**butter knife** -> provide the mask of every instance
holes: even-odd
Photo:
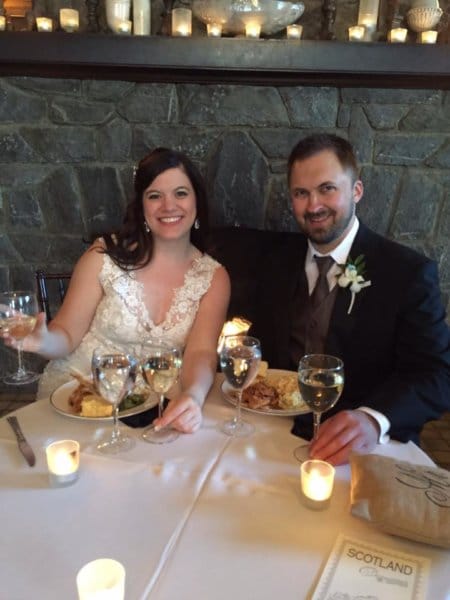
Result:
[[[25,438],[18,422],[17,417],[13,416],[7,418],[7,420],[14,432],[17,439],[19,449],[25,458],[27,462],[31,467],[35,465],[36,460],[35,455],[31,447]]]

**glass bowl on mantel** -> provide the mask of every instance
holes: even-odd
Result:
[[[213,23],[222,25],[222,30],[224,34],[239,35],[245,34],[245,27],[247,23],[253,23],[261,25],[261,32],[266,35],[272,35],[282,30],[287,26],[298,20],[305,10],[303,2],[279,0],[192,0],[192,10],[195,17],[205,24]]]

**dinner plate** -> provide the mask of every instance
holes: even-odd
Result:
[[[311,409],[307,405],[302,402],[299,406],[285,409],[276,409],[268,407],[256,408],[251,408],[242,403],[241,406],[242,410],[262,415],[269,415],[290,417],[310,413]],[[232,388],[226,380],[224,380],[221,386],[221,390],[224,397],[228,402],[234,406],[236,406],[237,401],[236,394],[236,390]],[[268,376],[273,375],[291,375],[296,373],[291,371],[276,369],[268,369],[267,374]]]
[[[74,411],[73,407],[69,403],[70,394],[74,391],[79,384],[75,379],[60,386],[53,391],[50,397],[50,404],[57,412],[65,416],[77,419],[89,421],[111,421],[114,417],[88,417],[82,416]],[[127,417],[141,413],[149,409],[158,404],[158,399],[154,396],[150,396],[144,403],[129,409],[119,412],[119,418]]]

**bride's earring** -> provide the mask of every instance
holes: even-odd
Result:
[[[144,228],[146,232],[146,233],[150,233],[150,231],[151,231],[149,226],[145,220],[144,221]]]
[[[200,223],[198,218],[196,218],[194,224],[194,229],[198,230],[200,227]]]

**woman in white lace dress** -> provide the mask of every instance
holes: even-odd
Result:
[[[40,382],[38,397],[47,397],[52,390],[70,379],[70,368],[89,374],[92,351],[97,346],[109,351],[136,351],[140,344],[151,337],[168,338],[184,346],[183,368],[180,379],[181,389],[179,396],[170,402],[161,420],[154,423],[162,427],[169,425],[183,432],[194,432],[201,425],[201,407],[212,384],[216,368],[216,352],[217,340],[226,315],[230,292],[229,278],[224,268],[203,252],[208,219],[206,195],[202,178],[193,164],[183,154],[159,147],[141,160],[135,175],[135,196],[128,208],[122,227],[118,233],[104,236],[93,244],[77,263],[62,307],[47,327],[44,314],[40,315],[34,332],[24,340],[24,348],[50,358]]]

